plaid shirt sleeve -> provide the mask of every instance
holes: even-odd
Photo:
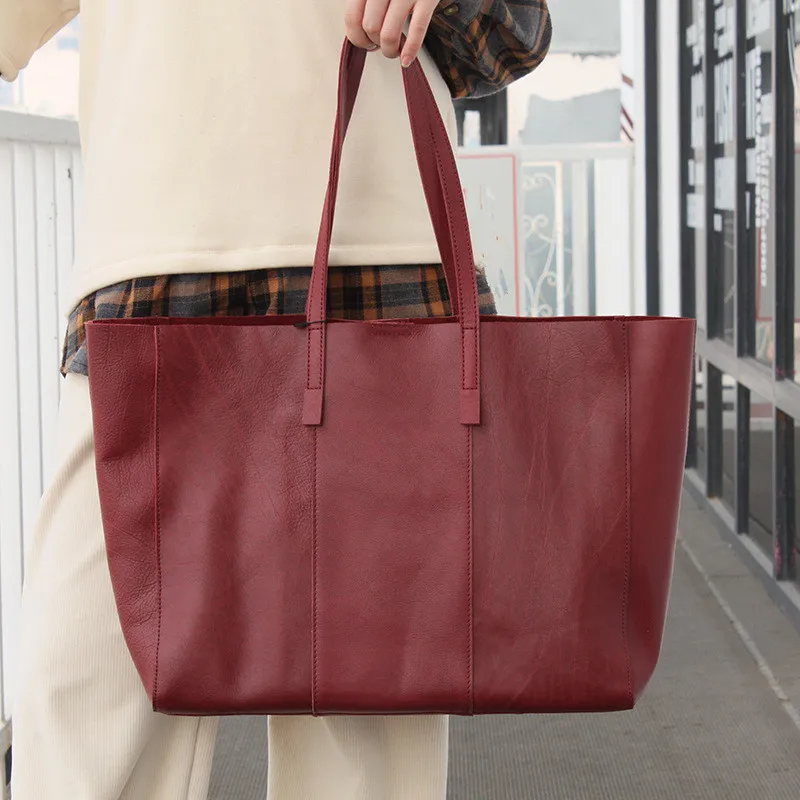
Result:
[[[532,72],[543,60],[550,46],[552,27],[546,0],[443,0],[433,17],[425,43],[427,49],[437,64],[454,98],[479,97],[499,91],[514,81]]]

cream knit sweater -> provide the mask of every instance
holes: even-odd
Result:
[[[80,126],[84,164],[83,226],[79,234],[69,307],[96,289],[130,278],[150,275],[312,265],[325,188],[336,100],[337,65],[344,36],[344,0],[82,0]],[[345,152],[331,264],[347,265],[436,262],[439,258],[418,175],[407,118],[399,63],[373,53],[368,61]],[[12,81],[36,49],[78,13],[78,0],[0,0],[0,74]],[[454,112],[447,87],[426,52],[420,56],[452,136],[455,128]]]

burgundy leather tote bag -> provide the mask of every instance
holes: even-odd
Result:
[[[341,152],[366,55],[348,44],[344,47],[329,185],[305,317],[113,320],[87,326],[97,471],[111,576],[126,642],[156,711],[179,714],[470,714],[620,710],[632,707],[654,671],[662,640],[672,568],[686,444],[694,332],[692,320],[649,318],[480,318],[470,235],[453,152],[420,64],[403,71],[417,157],[453,300],[453,317],[434,319],[325,322],[326,279]]]

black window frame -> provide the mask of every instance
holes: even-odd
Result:
[[[696,377],[687,456],[687,484],[710,501],[736,540],[747,540],[751,522],[749,502],[751,468],[751,391],[772,404],[773,554],[761,554],[771,560],[772,579],[778,584],[797,582],[795,503],[795,420],[800,420],[800,386],[794,380],[795,259],[794,230],[795,220],[794,83],[792,79],[789,34],[791,0],[771,0],[773,65],[770,90],[773,100],[770,212],[773,222],[769,234],[774,286],[774,353],[771,366],[755,359],[756,278],[753,261],[747,258],[745,101],[747,0],[736,0],[734,58],[736,199],[734,217],[735,336],[732,343],[724,339],[722,304],[724,277],[716,251],[720,238],[714,234],[714,16],[719,0],[705,0],[705,180],[704,197],[706,281],[706,331],[698,331],[697,350],[703,384],[704,402],[699,408]],[[691,49],[685,41],[691,10],[697,0],[680,0],[678,12],[681,41],[679,62],[681,162],[681,292],[682,314],[697,316],[695,233],[688,225],[687,198],[689,194],[688,167],[691,156],[691,79],[693,71]],[[735,380],[736,456],[734,509],[726,509],[720,501],[723,483],[723,375]],[[704,469],[698,473],[698,413],[705,413]],[[748,545],[741,550],[753,555],[753,548]]]

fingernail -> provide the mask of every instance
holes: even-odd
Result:
[[[377,50],[379,46],[375,44],[373,44],[366,48],[369,52]]]
[[[411,64],[413,60],[412,58],[406,55],[404,55],[401,59],[401,63],[404,68],[408,68]]]

